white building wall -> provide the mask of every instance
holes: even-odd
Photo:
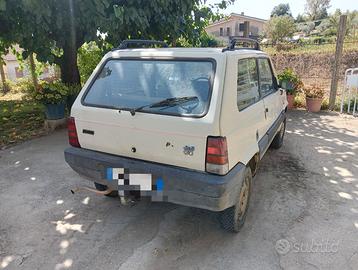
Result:
[[[16,68],[20,68],[20,65],[15,55],[11,52],[10,52],[4,57],[5,61],[5,64],[4,69],[6,78],[14,82],[15,82],[22,77],[16,77]],[[40,79],[44,79],[55,76],[55,70],[54,66],[47,66],[48,72],[44,73],[40,76],[39,77]],[[22,71],[23,73],[23,77],[27,77],[31,75],[29,70],[25,67]],[[16,49],[17,51],[21,52],[21,50],[17,45]]]

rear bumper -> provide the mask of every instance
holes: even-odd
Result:
[[[173,166],[155,163],[112,155],[85,149],[70,147],[65,150],[65,159],[72,169],[92,181],[106,185],[114,189],[118,189],[118,183],[114,180],[110,181],[106,179],[105,174],[107,168],[125,168],[129,170],[129,173],[142,174],[152,174],[152,179],[157,179],[159,176],[163,181],[163,194],[168,202],[188,206],[206,209],[214,211],[221,211],[234,205],[236,201],[243,178],[245,165],[238,163],[226,176],[220,176]]]

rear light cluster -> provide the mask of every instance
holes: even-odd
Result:
[[[81,147],[79,142],[77,133],[76,128],[75,119],[74,117],[70,117],[68,120],[68,130],[69,144],[74,147]]]
[[[225,175],[228,171],[229,167],[228,160],[228,153],[227,146],[226,137],[215,137],[209,136],[207,139],[206,165],[206,171],[212,173],[218,174],[221,175]]]

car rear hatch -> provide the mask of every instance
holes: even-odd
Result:
[[[113,52],[104,59],[83,89],[72,108],[71,115],[75,121],[79,142],[82,148],[138,159],[205,171],[206,142],[209,135],[218,136],[219,132],[218,114],[220,108],[222,80],[217,80],[218,76],[223,76],[216,66],[224,66],[224,58],[219,55],[202,54],[192,51],[192,57],[187,57],[188,53],[175,53],[157,49],[127,50],[120,52]]]

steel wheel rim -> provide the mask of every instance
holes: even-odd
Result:
[[[240,191],[239,202],[237,209],[238,215],[238,220],[239,220],[243,217],[246,212],[247,207],[249,198],[249,193],[250,187],[249,176],[246,176],[244,180]]]
[[[280,137],[283,138],[285,129],[285,125],[283,122],[282,125],[280,132]]]

